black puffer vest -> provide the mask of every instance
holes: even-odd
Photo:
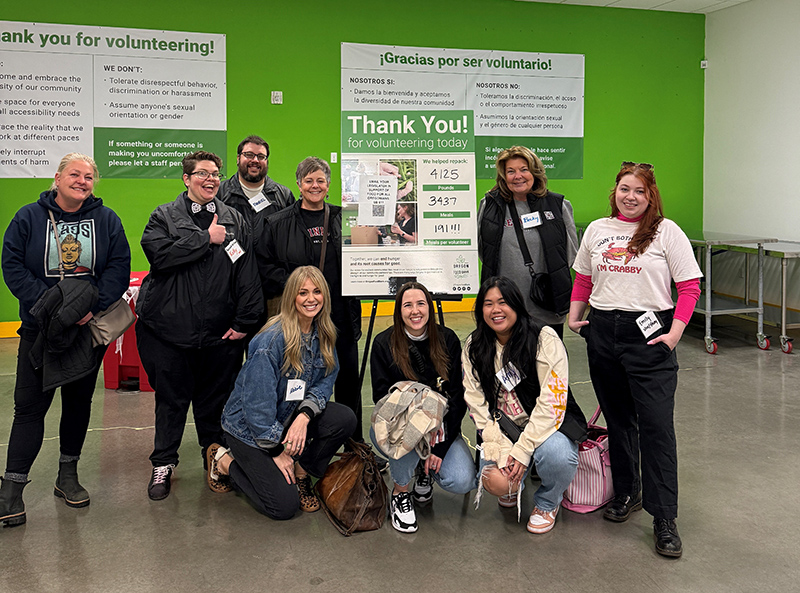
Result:
[[[528,193],[528,202],[531,212],[540,211],[542,224],[536,228],[540,235],[544,251],[547,270],[551,280],[554,300],[556,307],[555,313],[562,315],[567,313],[569,309],[572,283],[567,257],[567,236],[562,214],[564,195],[548,191],[546,196],[538,198]],[[497,188],[486,194],[479,229],[479,253],[482,263],[481,283],[492,276],[497,275],[507,207]]]

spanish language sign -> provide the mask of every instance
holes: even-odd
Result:
[[[186,154],[200,148],[224,155],[226,142],[225,35],[101,27],[0,21],[0,177],[51,177],[61,157],[70,151],[93,155],[103,177],[134,178],[180,177],[180,160]]]
[[[583,159],[584,84],[584,56],[579,54],[555,54],[512,52],[493,50],[465,50],[350,44],[342,44],[342,110],[466,110],[474,113],[473,127],[479,179],[495,178],[495,157],[499,151],[517,144],[529,147],[542,159],[550,179],[582,179]]]
[[[497,152],[516,144],[529,146],[542,158],[550,178],[582,178],[583,144],[583,55],[572,55],[384,46],[342,43],[342,103],[343,273],[344,294],[363,296],[389,296],[407,280],[416,279],[437,294],[475,294],[479,283],[475,178],[494,178]]]

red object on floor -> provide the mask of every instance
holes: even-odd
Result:
[[[149,383],[147,375],[141,363],[138,351],[134,324],[123,336],[121,352],[116,352],[117,346],[116,341],[109,345],[103,360],[104,385],[106,389],[118,389],[121,383],[134,379],[138,379],[139,385],[139,391],[154,391]],[[147,276],[148,272],[131,272],[130,287],[140,287],[143,279]],[[134,309],[134,303],[130,302],[131,308]]]

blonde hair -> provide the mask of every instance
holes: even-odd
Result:
[[[296,372],[301,373],[303,369],[302,358],[303,347],[299,316],[295,302],[302,286],[309,280],[322,291],[323,299],[322,309],[315,317],[313,322],[316,326],[320,343],[320,349],[328,375],[335,367],[335,355],[336,329],[330,317],[331,304],[328,284],[320,270],[313,266],[302,266],[295,269],[288,278],[281,300],[279,314],[269,319],[262,331],[280,322],[285,342],[285,351],[284,360],[281,370],[285,373],[292,367]]]
[[[93,168],[94,178],[94,182],[96,185],[100,178],[97,166],[93,158],[87,155],[81,153],[73,152],[74,153],[69,153],[62,158],[59,164],[57,171],[58,174],[62,174],[63,172],[69,164],[75,161],[83,161],[89,164]],[[50,188],[52,190],[57,190],[55,179],[54,179]]]

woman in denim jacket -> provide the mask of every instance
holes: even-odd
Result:
[[[237,379],[235,387],[223,411],[222,424],[229,449],[215,444],[208,451],[208,482],[213,491],[224,492],[233,488],[243,493],[258,511],[274,519],[284,520],[293,517],[298,508],[310,513],[319,509],[319,502],[312,490],[311,475],[321,478],[335,452],[354,430],[356,419],[350,408],[329,401],[338,371],[338,362],[335,350],[336,331],[330,319],[330,296],[328,286],[320,271],[312,266],[302,266],[293,271],[288,280],[281,302],[280,314],[270,319],[264,328],[250,343],[248,357]]]

